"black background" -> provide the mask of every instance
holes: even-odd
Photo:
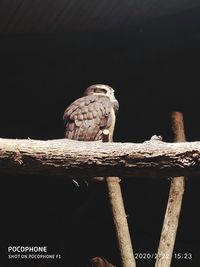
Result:
[[[171,111],[182,111],[184,115],[186,135],[188,141],[200,140],[199,114],[200,62],[200,9],[192,9],[190,11],[149,21],[127,31],[89,32],[75,32],[48,34],[5,34],[0,36],[0,73],[1,103],[0,107],[1,137],[10,138],[28,138],[44,140],[62,138],[64,129],[62,119],[63,111],[72,101],[81,96],[85,88],[94,83],[105,83],[113,87],[120,104],[114,139],[121,142],[142,142],[149,139],[153,134],[161,135],[166,142],[173,142],[171,126]],[[48,252],[62,254],[62,262],[53,262],[50,266],[68,266],[72,267],[85,266],[89,258],[95,256],[103,256],[114,264],[119,264],[119,257],[106,190],[102,185],[95,189],[96,195],[80,214],[75,213],[83,203],[87,203],[95,186],[82,183],[78,186],[62,177],[8,176],[1,174],[1,234],[2,248],[7,256],[7,245],[48,245]],[[156,252],[157,248],[166,206],[170,180],[140,178],[128,179],[124,178],[121,183],[135,252]],[[193,253],[193,260],[174,260],[172,266],[199,266],[200,247],[199,214],[199,178],[188,177],[174,252]],[[17,266],[37,266],[36,261],[28,263],[16,261],[12,263]],[[139,260],[137,266],[153,266],[153,261]],[[12,262],[5,259],[4,266],[11,266]]]

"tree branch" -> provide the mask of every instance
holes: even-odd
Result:
[[[176,236],[179,220],[184,192],[185,180],[184,176],[179,176],[177,177],[173,177],[171,180],[169,195],[163,224],[158,251],[158,256],[156,262],[155,267],[170,267],[173,256],[174,244],[175,244]],[[183,115],[181,112],[172,112],[172,127],[173,129],[175,142],[184,142],[186,141],[184,128]]]
[[[52,175],[64,175],[65,177],[88,178],[96,176],[101,176],[142,177],[170,177],[182,175],[200,175],[200,142],[167,143],[157,140],[153,140],[142,143],[112,143],[90,142],[85,142],[62,139],[42,141],[27,139],[16,140],[0,138],[0,172],[8,173]]]
[[[117,177],[106,177],[106,181],[107,185],[108,193],[109,200],[111,207],[115,229],[120,253],[122,267],[136,267],[136,263],[134,257],[134,256],[129,229],[123,200],[122,193],[120,185],[120,179]],[[104,129],[103,134],[103,140],[102,140],[104,143],[109,142],[110,138],[109,137],[109,131]]]

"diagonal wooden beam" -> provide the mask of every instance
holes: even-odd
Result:
[[[183,176],[178,176],[180,177],[175,177],[171,179],[170,189],[169,194],[167,206],[162,230],[160,240],[155,267],[170,267],[173,256],[174,244],[175,244],[176,236],[179,220],[181,210],[182,202],[184,191],[185,180]],[[181,112],[172,112],[172,127],[174,134],[174,142],[186,142],[184,127],[183,116]]]
[[[108,192],[108,196],[112,212],[116,235],[118,241],[118,245],[121,258],[121,261],[122,267],[136,267],[136,264],[134,256],[133,251],[130,234],[124,205],[121,188],[120,185],[120,181],[119,177],[106,177],[106,180]],[[103,142],[109,142],[109,131],[104,129],[103,134]]]

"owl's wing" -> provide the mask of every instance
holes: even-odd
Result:
[[[108,129],[112,126],[113,120],[112,115],[113,115],[111,102],[107,96],[93,95],[89,95],[80,98],[73,102],[65,111],[63,117],[65,124],[65,138],[84,141],[94,141],[102,139],[102,133],[104,129]]]

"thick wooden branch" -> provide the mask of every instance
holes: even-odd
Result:
[[[155,267],[170,267],[173,256],[173,252],[175,243],[177,230],[178,226],[182,203],[184,191],[185,184],[185,180],[184,176],[179,176],[171,179],[169,195],[163,224],[158,251],[158,256],[156,262]],[[180,112],[172,112],[172,126],[174,134],[174,138],[175,142],[185,142],[186,140],[184,127],[183,114]],[[167,257],[163,257],[163,255],[167,255]]]
[[[129,234],[129,229],[123,199],[120,185],[120,181],[118,177],[107,177],[107,182],[109,198],[113,215],[113,218],[117,237],[118,241],[119,249],[121,257],[121,261],[122,267],[136,267],[136,264],[133,251],[130,233]]]
[[[41,141],[28,139],[22,140],[4,139],[0,138],[0,172],[6,173],[54,175],[63,175],[67,177],[86,178],[97,176],[142,177],[171,177],[183,175],[200,175],[200,142],[171,143],[167,143],[159,141],[147,141],[143,143],[115,143],[85,142],[75,141],[64,139]]]

